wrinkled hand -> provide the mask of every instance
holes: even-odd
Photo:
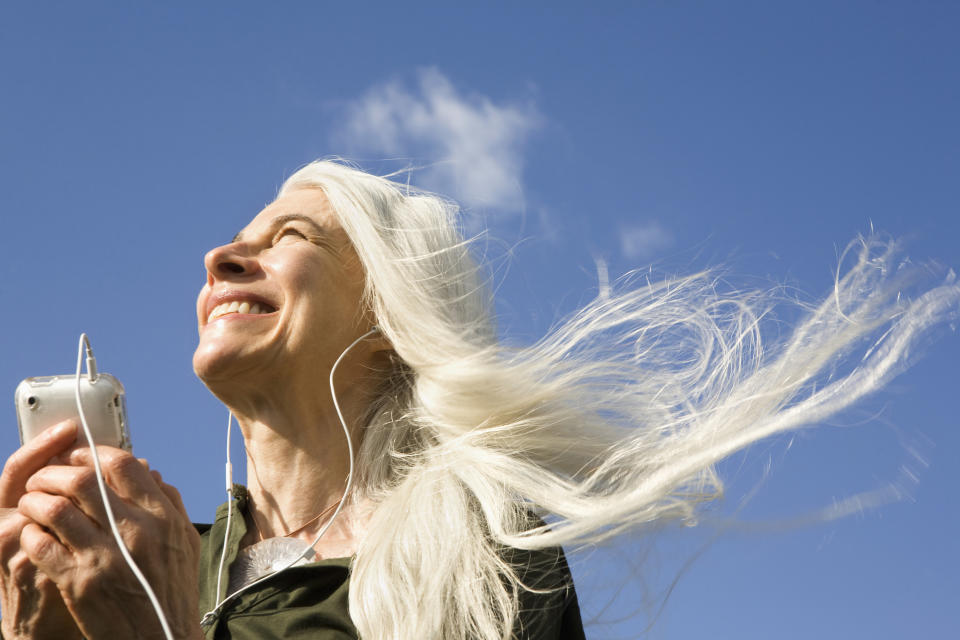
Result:
[[[17,511],[16,506],[24,494],[27,480],[55,456],[74,444],[77,428],[74,423],[67,421],[49,429],[19,449],[8,459],[0,476],[0,610],[2,614],[2,635],[7,640],[35,638],[55,638],[67,640],[83,637],[67,609],[54,582],[36,567],[21,547],[20,538],[25,527],[30,523],[29,519]]]
[[[59,463],[36,469],[25,483],[26,493],[19,499],[18,512],[31,521],[23,526],[19,544],[31,562],[55,583],[66,606],[85,637],[91,640],[127,638],[164,638],[162,628],[144,590],[124,560],[112,535],[97,485],[90,448],[78,446],[60,456]],[[200,541],[176,489],[163,482],[159,474],[124,450],[100,445],[97,449],[117,525],[129,551],[152,586],[176,638],[202,638],[199,622],[197,569]]]

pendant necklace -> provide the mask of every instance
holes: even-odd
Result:
[[[261,578],[285,568],[297,559],[293,567],[312,561],[303,556],[313,548],[311,544],[300,539],[290,537],[329,514],[341,503],[337,500],[314,517],[303,524],[276,537],[264,538],[257,522],[255,515],[251,512],[251,519],[259,541],[239,551],[230,568],[228,593],[232,593]]]

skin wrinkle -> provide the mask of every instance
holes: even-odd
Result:
[[[298,189],[281,195],[236,236],[236,240],[207,254],[208,280],[197,301],[200,341],[194,360],[195,370],[211,391],[233,410],[244,437],[248,461],[247,483],[250,509],[264,538],[279,534],[308,519],[341,497],[348,467],[346,442],[327,384],[330,368],[343,349],[373,324],[364,309],[365,276],[362,266],[321,189]],[[388,343],[378,338],[359,343],[340,364],[334,383],[356,449],[360,447],[363,419],[389,365]],[[268,294],[277,304],[276,313],[238,318],[230,314],[206,323],[208,296],[224,288]],[[352,532],[358,512],[345,509],[317,547],[320,557],[348,555],[356,549]],[[311,542],[323,519],[290,536]],[[256,542],[255,527],[250,526],[242,544]]]
[[[299,213],[292,213],[278,216],[271,221],[269,228],[275,233],[287,223],[296,221],[303,222],[313,227],[318,233],[323,234],[323,228],[317,225],[315,221],[307,215]],[[235,235],[231,241],[233,243],[240,243],[243,239],[244,233],[241,231]]]

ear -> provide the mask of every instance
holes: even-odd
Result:
[[[383,334],[378,325],[373,325],[369,328],[372,332],[366,340],[369,349],[373,352],[393,352],[394,350],[393,346],[389,339]]]

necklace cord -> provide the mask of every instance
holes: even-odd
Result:
[[[339,365],[348,352],[366,338],[380,331],[379,326],[374,326],[344,349],[332,366],[329,377],[329,383],[333,404],[347,441],[349,467],[344,491],[331,517],[323,526],[308,548],[300,555],[281,568],[262,577],[244,586],[217,603],[213,609],[204,614],[201,620],[201,626],[208,627],[213,623],[225,605],[231,600],[243,592],[288,569],[303,560],[311,561],[316,555],[315,546],[330,527],[343,508],[352,486],[354,470],[354,451],[351,436],[336,395],[334,380],[334,375]],[[229,527],[224,536],[224,555],[228,540],[229,532]],[[228,526],[229,524],[229,504],[232,500],[232,495],[228,505]]]
[[[270,537],[285,538],[299,532],[331,512],[341,500],[337,500],[329,505],[320,512],[309,520],[295,528],[281,534]],[[257,536],[259,542],[265,540],[255,515],[251,510],[250,514]]]

